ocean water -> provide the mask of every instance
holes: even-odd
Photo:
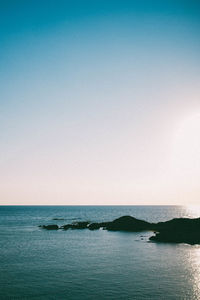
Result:
[[[200,299],[200,245],[175,244],[155,243],[148,240],[152,233],[148,232],[137,233],[117,232],[111,232],[104,230],[91,231],[87,230],[49,231],[39,229],[38,224],[64,224],[82,220],[99,221],[110,221],[123,215],[129,215],[152,222],[164,221],[176,217],[200,217],[200,209],[193,207],[169,206],[30,206],[0,206],[0,299],[78,299],[150,299],[154,300],[171,299]],[[53,218],[64,218],[65,220],[52,221]]]

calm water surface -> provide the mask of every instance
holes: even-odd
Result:
[[[37,225],[44,224],[56,224],[61,225],[70,222],[83,220],[98,221],[110,221],[123,215],[129,215],[152,222],[163,221],[176,217],[200,217],[200,208],[190,207],[168,206],[80,206],[0,206],[0,299],[117,299],[200,299],[200,246],[196,245],[154,243],[147,240],[152,233],[146,232],[140,233],[110,232],[103,230],[92,231],[86,230],[51,231],[41,230]],[[63,218],[66,220],[53,221],[52,218]]]

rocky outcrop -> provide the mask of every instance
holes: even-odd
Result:
[[[154,224],[141,220],[135,218],[130,216],[123,216],[109,223],[106,228],[107,230],[120,231],[135,231],[152,230],[154,225]]]
[[[155,235],[149,238],[153,241],[166,242],[181,243],[196,244],[200,244],[200,218],[194,219],[184,218],[180,218],[174,219],[164,222],[154,223],[150,223],[143,220],[140,220],[130,216],[124,216],[109,222],[91,223],[87,221],[83,222],[76,222],[71,224],[67,224],[59,227],[58,225],[40,225],[41,228],[49,230],[56,230],[60,229],[64,230],[73,229],[85,229],[94,230],[102,228],[107,230],[114,231],[129,231],[133,232],[140,231],[154,231]]]
[[[178,219],[173,219],[169,221],[164,222],[160,222],[156,224],[156,229],[155,236],[150,237],[150,240],[155,241],[163,242],[178,243],[199,244],[200,244],[200,218],[195,219],[183,218],[176,218]]]

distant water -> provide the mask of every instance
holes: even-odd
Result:
[[[0,206],[0,299],[60,299],[64,300],[115,299],[150,299],[154,300],[171,299],[200,299],[200,246],[196,245],[154,243],[147,240],[152,233],[146,232],[141,233],[110,232],[103,230],[92,231],[86,230],[48,231],[37,228],[41,224],[64,224],[82,220],[99,221],[110,221],[123,215],[129,215],[152,222],[164,221],[176,217],[200,217],[200,208],[174,206],[35,206]],[[65,220],[52,221],[53,218],[64,218]]]

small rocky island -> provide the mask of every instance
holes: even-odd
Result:
[[[177,243],[200,244],[200,218],[193,219],[185,218],[178,218],[163,222],[154,223],[150,223],[146,221],[137,219],[131,216],[123,216],[110,222],[92,223],[88,221],[82,222],[77,222],[60,226],[54,224],[48,225],[40,225],[41,228],[48,230],[58,230],[79,229],[83,229],[96,230],[102,228],[106,230],[115,231],[127,231],[132,232],[149,231],[153,231],[155,235],[149,238],[153,241]]]

